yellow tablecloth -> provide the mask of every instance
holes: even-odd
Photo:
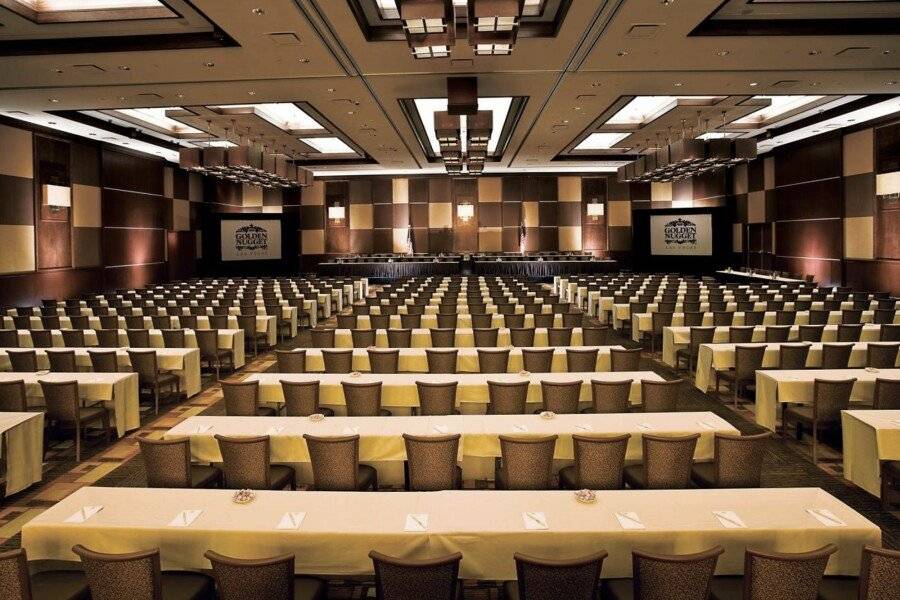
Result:
[[[42,479],[44,425],[44,414],[40,412],[0,412],[0,434],[3,438],[0,448],[4,454],[6,469],[5,495],[9,496],[25,489]]]
[[[881,495],[880,461],[900,460],[900,410],[844,410],[842,414],[843,458],[843,477],[877,497]]]
[[[411,345],[415,348],[424,348],[433,347],[431,337],[430,330],[425,328],[412,329],[411,338]],[[455,339],[455,347],[474,347],[474,331],[470,328],[456,328]],[[337,329],[335,333],[335,348],[349,348],[353,346],[351,329]],[[548,333],[546,328],[535,328],[534,347],[548,347]],[[510,332],[508,328],[499,328],[497,341],[498,347],[511,346]],[[376,347],[388,347],[387,331],[379,328],[376,332]],[[573,328],[570,346],[578,346],[583,345],[582,328]]]

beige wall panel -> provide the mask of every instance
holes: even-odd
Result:
[[[34,159],[33,152],[33,138],[31,132],[21,129],[0,125],[0,147],[2,151],[0,155],[0,174],[26,178],[33,178],[33,163]]]
[[[188,200],[192,202],[202,202],[204,198],[203,191],[203,181],[202,176],[196,173],[190,173],[188,176]]]
[[[77,184],[72,184],[72,227],[102,227],[101,197],[101,191],[99,187]]]
[[[582,228],[579,226],[563,226],[558,228],[558,235],[559,251],[578,251],[582,250]]]
[[[303,188],[301,195],[301,205],[325,205],[325,181],[317,180],[310,186]]]
[[[407,204],[409,201],[409,180],[405,178],[392,179],[392,200],[394,204]]]
[[[900,171],[895,171],[895,172],[879,174],[876,177],[876,195],[888,195],[900,193]]]
[[[263,207],[263,191],[261,187],[251,185],[244,183],[246,184],[242,184],[242,206],[247,207]]]
[[[349,225],[351,229],[373,229],[373,205],[369,204],[349,204]]]
[[[764,189],[769,190],[775,188],[775,166],[776,168],[774,157],[768,157],[764,159]]]
[[[35,270],[35,230],[34,226],[14,225],[0,225],[0,273],[17,273]]]
[[[262,213],[273,214],[279,214],[283,213],[283,206],[262,206]]]
[[[766,195],[764,191],[758,191],[749,193],[747,203],[747,217],[748,223],[764,223],[766,220]]]
[[[733,194],[745,194],[749,192],[748,165],[745,163],[736,165],[733,169]]]
[[[539,227],[539,202],[523,202],[522,205],[524,226],[529,227]]]
[[[843,136],[843,175],[848,176],[875,172],[874,157],[874,130],[870,128]]]
[[[501,202],[502,198],[502,178],[498,177],[480,177],[478,180],[478,202]]]
[[[631,226],[631,201],[609,201],[607,204],[607,225],[611,227],[620,226]]]
[[[479,251],[486,252],[497,252],[502,251],[502,228],[498,227],[483,227],[479,229]]]
[[[874,219],[870,215],[869,217],[856,217],[844,219],[844,253],[846,258],[861,259],[872,259],[874,256]]]
[[[453,227],[453,203],[431,203],[428,205],[429,215],[429,228],[448,229]]]
[[[733,252],[737,253],[741,253],[743,249],[743,224],[739,223],[733,223]]]
[[[172,222],[174,231],[190,231],[190,205],[188,201],[176,199],[173,199],[172,203],[173,217]]]
[[[673,186],[672,182],[653,182],[651,185],[651,202],[668,202],[672,201],[673,195]]]
[[[301,236],[301,254],[325,254],[325,249],[324,230],[303,230]]]
[[[169,198],[174,198],[174,171],[172,167],[163,167],[163,174],[164,177],[163,182],[163,195]]]
[[[581,177],[561,177],[557,177],[558,187],[558,202],[581,202],[582,198]]]

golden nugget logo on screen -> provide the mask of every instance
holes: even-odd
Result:
[[[266,254],[268,247],[268,233],[266,229],[250,223],[235,230],[234,236],[235,248],[238,253],[243,255],[250,254]]]
[[[681,218],[665,223],[664,230],[665,244],[668,246],[673,244],[680,245],[688,244],[697,245],[697,226],[695,222]]]

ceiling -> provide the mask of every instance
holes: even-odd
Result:
[[[450,58],[414,59],[400,29],[375,36],[363,26],[354,5],[375,0],[161,0],[175,18],[51,22],[24,18],[9,6],[18,0],[0,0],[0,115],[90,135],[171,157],[178,146],[209,138],[209,134],[178,137],[145,127],[144,135],[133,135],[117,110],[152,107],[179,108],[170,115],[192,129],[236,140],[235,128],[261,137],[321,174],[444,172],[442,164],[430,156],[403,106],[412,99],[445,97],[447,76],[476,75],[480,97],[524,98],[500,157],[486,166],[487,172],[612,170],[645,148],[665,140],[712,131],[729,135],[775,137],[766,150],[790,128],[785,118],[801,124],[870,105],[880,106],[879,114],[900,110],[900,34],[900,2],[741,0],[582,0],[553,3],[560,15],[554,28],[538,23],[522,29],[510,56],[476,56],[459,31]],[[322,129],[314,132],[275,127],[252,109],[224,111],[209,107],[290,103],[312,116]],[[669,108],[655,118],[617,128],[608,121],[631,101],[645,97],[670,97]],[[766,105],[758,96],[809,96],[775,120],[740,125],[740,119]],[[628,133],[608,149],[575,150],[590,133]],[[353,153],[322,153],[299,138],[340,139]],[[705,97],[699,106],[691,97]]]

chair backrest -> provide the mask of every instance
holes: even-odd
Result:
[[[61,333],[63,340],[64,346],[72,348],[81,348],[86,346],[85,335],[83,329],[62,329]]]
[[[412,328],[389,328],[387,331],[388,344],[390,348],[407,348],[411,347],[411,340]]]
[[[54,382],[40,381],[46,407],[46,412],[48,419],[80,424],[80,413],[79,409],[80,403],[79,390],[77,381]]]
[[[186,339],[186,334],[184,329],[162,329],[162,335],[165,348],[187,348]]]
[[[289,351],[276,350],[276,359],[277,369],[279,373],[306,373],[306,349],[298,349]]]
[[[375,329],[351,329],[351,334],[352,344],[354,348],[366,348],[375,346],[377,333]]]
[[[612,381],[591,380],[593,408],[596,413],[628,413],[631,405],[630,398],[633,380]]]
[[[222,469],[226,488],[233,489],[244,489],[267,490],[270,486],[269,466],[270,458],[270,440],[268,435],[248,437],[235,437],[216,434],[215,437],[218,442],[220,453],[222,457]]]
[[[859,579],[859,600],[890,600],[896,597],[897,590],[900,585],[900,551],[866,546],[863,548]]]
[[[608,554],[605,550],[591,555],[569,560],[553,560],[537,558],[518,553],[514,554],[517,570],[517,581],[519,596],[522,600],[546,600],[552,598],[564,598],[568,600],[596,600],[598,596],[598,585],[603,563]]]
[[[146,329],[127,329],[126,331],[129,347],[136,348],[150,348],[150,332]]]
[[[697,311],[688,311],[686,310],[684,314],[683,321],[683,325],[687,327],[700,327],[703,323],[704,313]]]
[[[18,331],[15,329],[0,329],[0,347],[7,348],[15,348],[19,346]]]
[[[754,435],[735,435],[715,433],[714,444],[716,487],[729,488],[754,488],[760,486],[761,469],[765,451],[765,444],[773,435],[771,431]]]
[[[357,315],[338,314],[336,318],[337,318],[337,327],[343,329],[352,329],[356,328],[358,323],[358,319]]]
[[[36,372],[38,369],[36,352],[33,350],[8,350],[7,355],[11,365],[12,372]]]
[[[399,349],[379,349],[369,348],[367,352],[370,364],[370,369],[372,373],[379,374],[395,374],[398,372],[399,360]]]
[[[656,381],[644,380],[641,384],[641,392],[643,412],[677,412],[677,403],[680,396],[683,382],[682,378],[669,381]]]
[[[419,404],[419,414],[423,416],[432,416],[452,415],[455,408],[458,382],[437,383],[416,381]]]
[[[607,345],[609,333],[609,326],[592,326],[590,327],[583,327],[582,332],[583,344],[587,346],[600,346]]]
[[[138,374],[142,383],[155,381],[158,377],[159,372],[158,367],[157,355],[155,350],[145,351],[139,351],[127,350],[132,370]]]
[[[300,417],[320,413],[319,400],[320,380],[304,381],[300,382],[281,380],[281,384],[285,403],[285,408],[286,416]]]
[[[680,489],[687,488],[689,484],[693,458],[696,445],[700,433],[683,436],[664,436],[644,434],[642,438],[645,487],[649,489]]]
[[[708,598],[710,594],[710,587],[718,558],[725,550],[720,545],[702,552],[682,555],[668,555],[652,554],[636,550],[632,550],[632,558],[634,597],[643,600],[691,600]]]
[[[611,436],[595,436],[573,435],[574,459],[574,467],[578,486],[583,489],[618,489],[622,487],[622,476],[627,447],[631,434],[626,434]]]
[[[510,349],[478,348],[476,349],[479,365],[479,371],[482,373],[506,373],[508,369]]]
[[[555,315],[552,313],[534,313],[534,326],[537,328],[549,328],[553,326],[555,318],[554,319]]]
[[[226,416],[256,416],[259,403],[259,381],[230,382],[222,381],[220,383],[223,392],[225,407]]]
[[[379,600],[406,600],[416,598],[427,598],[431,600],[458,600],[460,585],[458,578],[459,565],[463,555],[458,552],[445,557],[422,560],[404,560],[379,553],[373,550],[369,554],[374,564],[376,596]]]
[[[407,313],[405,314],[400,314],[401,327],[408,329],[413,329],[421,327],[421,322],[422,314],[417,314]]]
[[[249,598],[281,598],[290,599],[294,597],[294,568],[295,559],[293,554],[261,559],[240,559],[228,557],[209,550],[203,554],[211,563],[219,600],[245,600]]]
[[[557,347],[570,346],[572,343],[573,328],[569,327],[551,327],[547,329],[548,339],[548,346]]]
[[[0,592],[3,592],[3,598],[11,600],[32,600],[31,582],[26,551],[22,548],[0,553]]]
[[[772,343],[780,343],[787,342],[789,338],[791,327],[790,325],[775,325],[765,327],[765,341]]]
[[[321,491],[354,491],[358,490],[359,442],[359,436],[321,437],[304,434],[311,462],[315,489]]]
[[[334,348],[335,344],[335,328],[314,328],[310,330],[311,335],[312,347],[321,348]]]
[[[436,374],[453,374],[457,372],[457,361],[458,349],[442,349],[438,350],[430,348],[425,349],[429,373]],[[432,337],[435,331],[432,330]]]
[[[513,382],[498,382],[488,380],[489,403],[487,410],[487,414],[524,414],[529,384],[529,381]]]
[[[856,342],[860,341],[863,328],[863,324],[846,324],[842,323],[837,326],[837,342]]]
[[[552,372],[552,365],[555,353],[555,348],[550,347],[548,348],[522,348],[523,366],[524,370],[533,373],[548,372]]]
[[[522,314],[508,314],[503,316],[504,322],[504,326],[507,328],[523,328],[525,325],[525,316],[523,312]],[[487,318],[488,324],[478,326],[483,326],[490,327],[491,319]],[[475,327],[475,318],[473,315],[473,327]]]
[[[450,490],[454,489],[460,484],[457,480],[457,461],[460,438],[460,434],[434,436],[416,436],[403,433],[406,451],[408,470],[408,482],[410,491],[427,491]]]
[[[582,386],[582,380],[577,380],[568,382],[561,382],[541,381],[543,410],[553,412],[559,414],[576,414],[578,410]]]
[[[24,380],[12,380],[10,381],[4,381],[0,382],[0,412],[27,412],[27,395]]]
[[[567,370],[570,372],[592,372],[597,371],[597,359],[599,351],[597,348],[588,348],[582,349],[570,348],[566,348]]]
[[[368,417],[379,416],[381,408],[382,386],[382,381],[370,382],[341,382],[343,390],[346,405],[347,415],[352,417],[356,416],[363,417]]]
[[[856,379],[852,378],[844,380],[828,380],[816,378],[814,382],[813,417],[818,423],[839,423],[841,419],[840,412],[849,408],[850,398]]]
[[[900,380],[896,379],[892,379],[876,378],[873,396],[873,408],[884,410],[896,410],[900,409]]]
[[[760,345],[737,345],[735,348],[735,379],[742,380],[754,379],[756,370],[762,369],[762,367],[766,346]]]
[[[521,347],[529,347],[534,346],[535,328],[531,327],[528,328],[524,327],[515,327],[509,329],[510,333],[510,342],[512,346]]]
[[[499,328],[473,328],[474,345],[477,347],[496,347],[498,338]]]
[[[502,457],[501,468],[508,490],[545,490],[551,487],[553,460],[557,435],[524,438],[499,435]]]
[[[821,342],[825,326],[823,325],[799,325],[798,330],[798,336],[800,341],[809,342]]]
[[[142,437],[138,437],[139,446],[144,460],[147,479],[147,486],[153,488],[191,488],[191,473],[190,469],[191,461],[190,440],[186,437],[163,439],[158,440]]]
[[[753,326],[731,326],[729,329],[729,343],[751,343],[755,329]]]
[[[836,344],[826,343],[822,345],[821,362],[821,369],[844,369],[848,367],[849,361],[853,347],[853,343],[838,343]]]
[[[880,325],[879,340],[885,342],[895,342],[900,341],[900,324],[884,324]]]
[[[881,369],[895,368],[898,354],[900,350],[900,343],[869,343],[867,347],[867,357],[866,366]]]
[[[640,370],[641,348],[629,349],[622,349],[610,348],[610,355],[611,371],[616,372],[628,372]]]
[[[811,344],[809,343],[802,343],[798,344],[781,344],[779,347],[779,369],[792,370],[799,370],[805,368],[807,362]]]
[[[818,590],[830,556],[837,551],[837,546],[830,544],[811,552],[784,554],[786,553],[766,553],[748,549],[745,553],[744,584],[744,600],[770,600],[774,598],[790,598],[794,600],[815,600],[818,596]]]
[[[92,551],[79,544],[72,548],[72,552],[79,556],[88,584],[92,600],[117,600],[125,597],[135,600],[162,600],[162,581],[160,567],[160,557],[158,549],[122,554],[106,554]]]
[[[451,348],[455,346],[455,338],[456,330],[453,328],[431,328],[430,330],[431,343],[432,347]]]
[[[77,368],[75,354],[74,350],[46,350],[46,354],[49,364],[51,372],[77,372]]]
[[[345,374],[352,372],[353,349],[344,349],[322,348],[321,350],[325,372],[333,374]]]

